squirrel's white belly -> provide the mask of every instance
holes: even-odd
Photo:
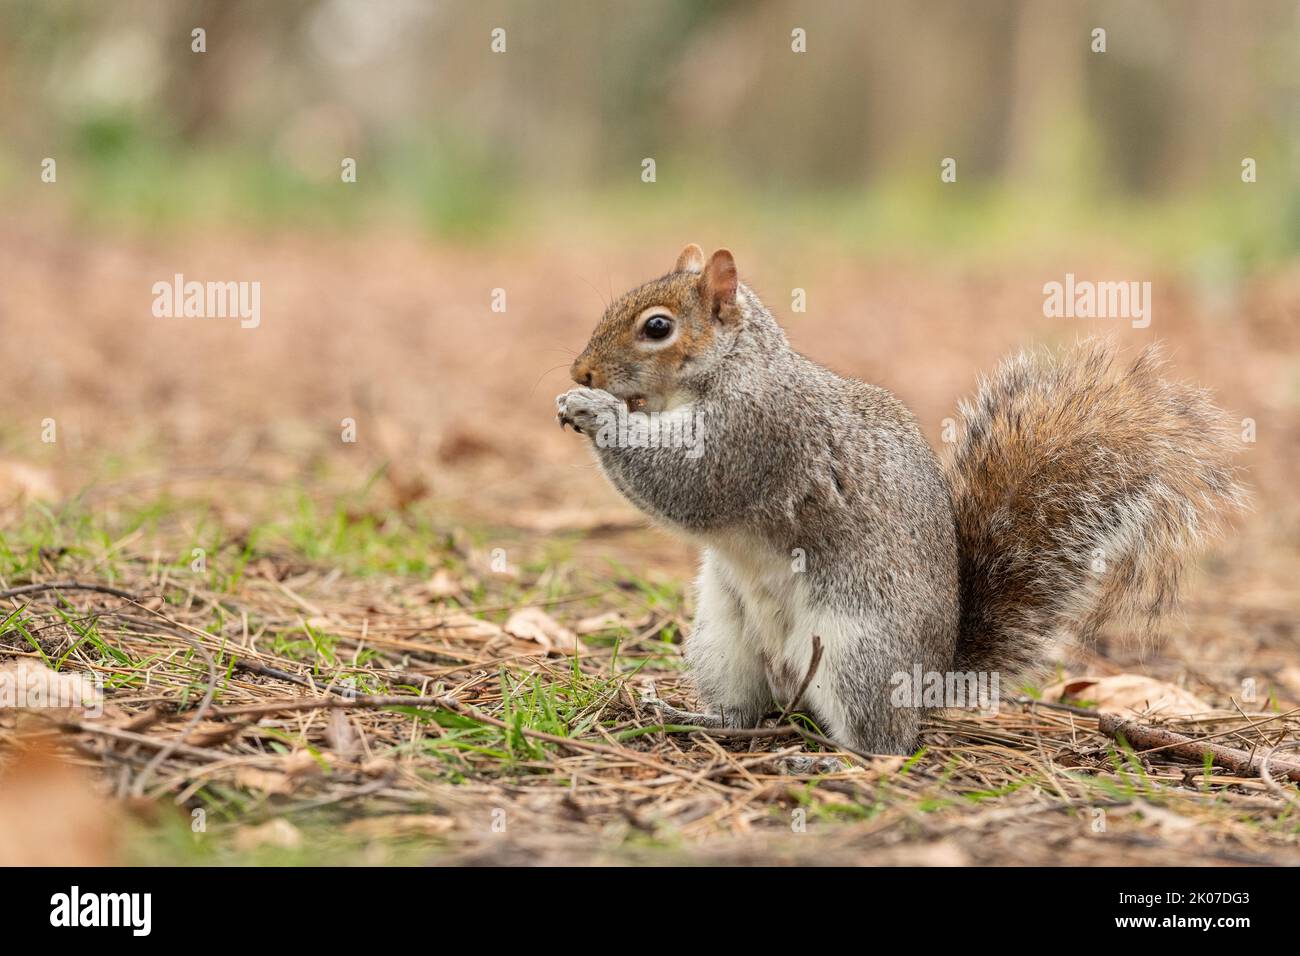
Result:
[[[704,560],[714,562],[717,582],[728,587],[740,604],[739,625],[731,639],[742,643],[748,651],[757,650],[763,662],[764,674],[774,702],[781,708],[791,704],[809,672],[815,635],[822,641],[823,658],[808,687],[803,704],[819,703],[831,693],[828,678],[835,649],[843,642],[847,627],[831,610],[813,605],[805,574],[796,557],[782,554],[748,536],[737,536],[723,541],[713,540]],[[701,601],[726,601],[727,596],[701,594]],[[714,576],[704,575],[705,582]]]

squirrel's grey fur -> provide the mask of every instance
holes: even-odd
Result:
[[[1024,354],[1006,363],[962,411],[963,433],[946,468],[940,464],[907,408],[887,390],[837,375],[791,349],[779,324],[749,288],[738,282],[730,254],[720,250],[706,266],[697,247],[689,246],[673,272],[628,294],[611,306],[573,370],[581,386],[558,397],[559,418],[589,435],[602,470],[622,495],[653,518],[703,546],[696,616],[685,650],[700,700],[714,722],[752,727],[768,712],[797,705],[811,712],[832,738],[860,752],[903,753],[914,748],[925,709],[894,702],[897,674],[999,671],[1004,682],[1045,662],[1051,639],[1091,632],[1110,615],[1136,609],[1155,614],[1171,601],[1181,554],[1220,511],[1241,501],[1231,462],[1235,441],[1222,413],[1197,389],[1162,381],[1152,352],[1116,373],[1110,348],[1092,343],[1059,357]],[[703,426],[699,452],[596,440],[602,424],[641,404],[661,419],[691,414]],[[660,309],[677,323],[671,340],[660,346],[637,332],[646,314]],[[815,636],[823,653],[798,702],[812,659]]]

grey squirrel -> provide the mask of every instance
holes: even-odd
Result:
[[[773,710],[803,707],[835,741],[863,753],[907,753],[915,748],[926,706],[901,706],[893,692],[901,674],[995,673],[1006,683],[1044,665],[1057,638],[1091,636],[1103,622],[1121,615],[1151,622],[1172,604],[1184,555],[1244,495],[1232,463],[1239,441],[1227,416],[1198,388],[1165,380],[1155,347],[1120,366],[1112,346],[1090,340],[1058,354],[1026,352],[1005,361],[960,410],[961,433],[942,465],[907,408],[888,390],[838,375],[791,349],[777,321],[739,277],[731,252],[719,249],[708,259],[694,243],[683,250],[672,272],[627,293],[609,306],[570,372],[579,386],[557,397],[558,419],[588,436],[602,471],[631,504],[703,547],[696,615],[684,651],[704,713],[671,712],[672,720],[751,728]],[[693,447],[663,439],[692,433]]]

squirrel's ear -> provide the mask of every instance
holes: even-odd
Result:
[[[702,249],[699,245],[691,243],[684,248],[677,259],[674,271],[698,273],[702,272],[704,267],[704,257]]]
[[[703,296],[710,306],[713,316],[723,321],[727,321],[734,318],[738,315],[736,300],[738,277],[734,260],[730,250],[720,249],[714,252],[705,268],[701,281]]]

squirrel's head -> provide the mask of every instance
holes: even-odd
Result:
[[[580,385],[602,389],[624,400],[632,410],[661,411],[689,397],[691,380],[704,381],[728,348],[742,319],[737,271],[731,252],[720,248],[706,262],[700,246],[691,243],[682,251],[672,272],[626,293],[609,306],[571,370],[572,379]]]

